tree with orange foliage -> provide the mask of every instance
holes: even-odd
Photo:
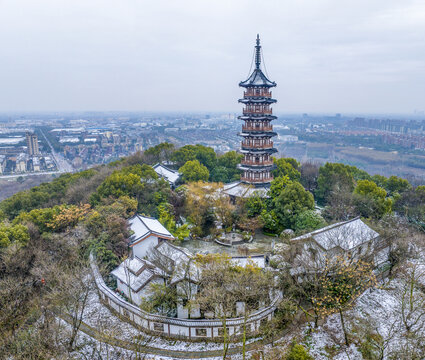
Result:
[[[377,281],[370,264],[361,260],[352,260],[341,256],[337,256],[331,259],[326,259],[324,268],[320,275],[319,280],[323,293],[319,296],[313,298],[313,305],[322,316],[327,316],[335,312],[339,312],[346,345],[349,346],[349,342],[344,320],[343,312],[350,308],[356,299],[362,292],[368,288],[376,286]]]
[[[46,225],[55,231],[60,231],[74,227],[82,220],[91,212],[91,208],[89,204],[83,204],[79,206],[73,205],[63,205],[59,206],[58,212],[54,215],[52,221]]]

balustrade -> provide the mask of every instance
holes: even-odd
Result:
[[[273,147],[273,142],[271,141],[270,143],[266,144],[259,144],[243,142],[241,143],[242,147],[248,148],[259,149],[268,149]]]
[[[262,183],[271,182],[273,179],[273,177],[267,177],[262,179],[256,178],[250,178],[242,176],[241,175],[241,180],[244,181],[251,183]]]
[[[263,90],[257,91],[252,89],[251,91],[251,89],[247,91],[244,91],[244,96],[251,97],[270,97],[272,96],[272,92],[271,91]]]
[[[254,110],[244,109],[243,108],[243,113],[244,115],[255,114],[272,114],[272,108],[268,109]]]
[[[243,165],[249,165],[266,166],[273,165],[273,161],[271,160],[258,161],[246,160],[242,160],[241,163]]]
[[[242,128],[243,131],[272,131],[273,129],[273,127],[271,126],[258,126],[260,127],[252,126],[247,126],[243,125]]]

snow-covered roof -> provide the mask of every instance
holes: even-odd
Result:
[[[163,178],[167,181],[172,184],[175,184],[180,177],[181,175],[178,171],[170,169],[167,167],[159,163],[157,163],[157,164],[153,166],[153,168],[157,174],[159,176]]]
[[[231,196],[246,198],[254,195],[258,195],[262,197],[268,196],[267,195],[269,189],[265,187],[256,187],[250,186],[247,184],[238,181],[233,183],[225,184],[223,187],[223,192],[228,195]]]
[[[174,264],[173,269],[173,273],[169,284],[174,284],[182,280],[186,279],[192,282],[198,281],[199,277],[199,269],[193,261],[193,255],[186,249],[181,248],[171,244],[167,242],[161,242],[155,249],[163,256],[171,260]]]
[[[130,243],[131,245],[151,234],[168,238],[174,239],[173,235],[160,223],[157,219],[136,214],[128,220],[130,228],[133,233],[130,238]]]
[[[346,251],[350,250],[364,243],[374,239],[380,235],[368,226],[359,218],[355,218],[351,220],[330,225],[321,229],[312,232],[292,239],[291,241],[297,241],[309,239],[314,239],[320,246],[326,250],[329,250],[339,246],[341,248]]]
[[[174,245],[173,245],[168,242],[165,241],[156,246],[157,251],[164,256],[168,257],[170,259],[175,263],[183,261],[188,262],[192,256],[186,249],[183,249]]]
[[[240,82],[239,85],[244,87],[247,86],[263,86],[272,87],[276,86],[276,83],[269,80],[260,69],[254,69],[254,70],[247,80]]]
[[[265,268],[265,259],[264,254],[260,256],[237,257],[232,257],[231,260],[232,263],[239,266],[244,267],[248,264],[251,263],[256,266],[260,268]]]
[[[131,288],[134,292],[138,292],[148,284],[153,279],[163,275],[163,272],[159,269],[155,267],[147,261],[135,257],[133,258],[128,258],[124,261],[115,269],[110,273],[117,278],[122,282]]]

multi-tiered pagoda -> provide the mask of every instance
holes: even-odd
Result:
[[[271,88],[276,86],[276,83],[269,80],[265,75],[261,69],[261,49],[259,36],[257,35],[255,50],[255,68],[247,80],[240,82],[239,86],[246,88],[243,98],[238,101],[245,105],[242,116],[237,117],[244,121],[242,132],[238,134],[243,138],[240,151],[244,156],[243,160],[238,166],[243,172],[241,179],[242,182],[260,187],[267,187],[273,178],[272,173],[274,166],[272,158],[272,154],[278,151],[273,146],[272,137],[277,135],[273,130],[272,121],[277,118],[272,113],[271,105],[277,101],[272,98]]]

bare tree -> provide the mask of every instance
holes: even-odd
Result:
[[[227,321],[228,317],[235,313],[237,297],[235,295],[234,289],[236,282],[236,272],[232,270],[232,265],[228,256],[219,254],[210,254],[205,256],[197,255],[196,261],[201,270],[202,275],[199,282],[200,287],[200,291],[197,295],[194,303],[200,306],[203,311],[213,313],[215,317],[221,319],[222,325],[223,353],[223,360],[226,359],[229,346],[230,338],[227,326]]]
[[[417,334],[425,325],[425,296],[423,284],[425,280],[425,269],[416,264],[409,264],[403,267],[401,272],[404,282],[402,287],[398,294],[399,312],[400,320],[408,336]]]
[[[300,170],[301,176],[301,182],[304,187],[309,191],[312,192],[316,189],[317,185],[317,180],[319,173],[319,166],[318,164],[311,161],[307,161],[307,162],[302,163],[299,170]]]

